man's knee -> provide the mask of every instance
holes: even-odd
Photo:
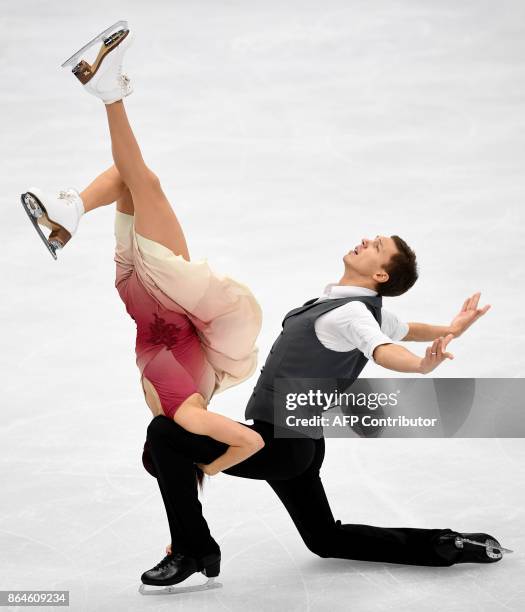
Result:
[[[316,541],[312,541],[310,542],[305,542],[308,549],[314,554],[322,558],[329,558],[333,556],[333,554],[329,546],[326,542]]]
[[[314,535],[310,535],[310,537],[303,537],[304,543],[311,552],[322,558],[329,558],[334,557],[334,551],[337,546],[337,540],[339,535],[335,529],[327,529],[322,532]]]

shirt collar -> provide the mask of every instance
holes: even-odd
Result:
[[[323,297],[330,298],[352,297],[361,296],[377,296],[377,291],[363,287],[347,285],[341,285],[334,283],[329,283],[324,290]]]

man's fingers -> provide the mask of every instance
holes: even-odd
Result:
[[[436,338],[433,343],[432,348],[432,353],[431,358],[437,361],[439,361],[441,353],[441,338]]]
[[[432,345],[431,345],[426,348],[424,360],[430,361],[436,356],[432,353],[435,353],[435,340]]]
[[[463,304],[461,311],[462,312],[466,311],[470,298],[467,298]]]
[[[483,315],[490,309],[491,305],[489,304],[487,305],[481,309],[480,314],[480,316]]]
[[[491,305],[488,305],[481,309],[477,309],[476,313],[472,321],[473,322],[475,321],[485,314],[489,310],[490,306]]]
[[[448,358],[449,359],[453,359],[454,357],[450,352],[444,352],[447,345],[454,336],[450,334],[445,337],[439,337],[439,347],[437,357],[439,360],[441,362]]]
[[[479,301],[480,296],[480,292],[477,292],[470,297],[468,308],[469,310],[476,309]]]
[[[453,334],[448,334],[443,340],[442,349],[444,350],[448,344],[453,338],[454,337]]]
[[[439,337],[434,340],[431,346],[427,347],[425,354],[425,360],[429,362],[430,369],[433,369],[446,359],[454,359],[453,354],[444,351],[448,343],[454,338],[454,334],[449,334],[444,337]]]

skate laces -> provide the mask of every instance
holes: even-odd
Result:
[[[182,553],[174,553],[165,556],[153,569],[156,570],[161,569],[165,567],[171,563],[172,561],[177,559],[184,555],[180,554]]]
[[[128,87],[130,83],[130,79],[128,75],[127,74],[119,73],[117,80],[120,86],[126,88]]]
[[[129,86],[130,80],[129,76],[126,74],[122,72],[123,65],[122,62],[122,57],[121,60],[118,65],[117,80],[117,82],[121,88],[126,88]]]
[[[68,189],[66,190],[60,190],[59,193],[58,198],[66,200],[68,203],[72,203],[77,199],[78,195],[76,191],[72,189]]]

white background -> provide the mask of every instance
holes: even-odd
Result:
[[[516,552],[497,564],[431,568],[317,558],[307,550],[268,484],[220,475],[208,480],[203,501],[209,525],[222,550],[221,591],[145,599],[137,593],[141,573],[161,560],[170,534],[156,481],[144,471],[140,458],[150,413],[144,402],[134,356],[134,327],[114,287],[113,205],[85,216],[74,238],[54,262],[28,222],[18,195],[33,185],[50,191],[74,187],[80,190],[113,162],[103,107],[59,64],[116,19],[128,19],[137,36],[124,65],[136,89],[125,103],[146,161],[159,176],[186,232],[192,258],[207,257],[216,269],[250,285],[262,305],[265,319],[258,346],[263,361],[286,311],[321,293],[326,283],[340,280],[343,255],[364,237],[397,233],[417,251],[421,278],[405,296],[385,299],[383,304],[406,320],[448,324],[468,296],[478,290],[493,309],[463,337],[449,345],[455,357],[433,374],[450,377],[523,377],[523,243],[525,58],[524,5],[518,1],[268,2],[70,2],[22,0],[1,5],[0,37],[2,134],[0,140],[3,227],[1,320],[2,330],[0,589],[70,589],[72,610],[394,610],[523,610],[523,487],[525,446],[522,440],[329,440],[322,475],[335,517],[347,522],[395,526],[448,527],[461,531],[487,531]],[[240,420],[257,376],[215,398],[210,408]],[[362,374],[376,377],[390,374],[370,363]],[[407,347],[422,353],[425,345],[413,344]]]

